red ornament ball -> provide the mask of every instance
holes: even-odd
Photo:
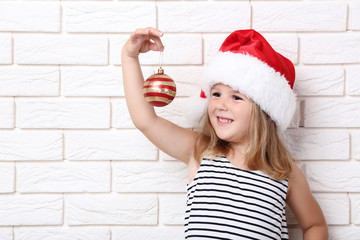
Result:
[[[176,95],[176,87],[175,83],[170,76],[166,75],[163,70],[164,69],[160,68],[157,74],[154,74],[149,77],[144,83],[143,90],[143,94],[147,102],[156,107],[162,107],[167,105],[171,103],[175,97]]]

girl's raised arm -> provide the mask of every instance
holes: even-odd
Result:
[[[163,35],[162,31],[152,28],[139,29],[132,33],[129,40],[125,44],[122,50],[122,65],[125,96],[131,118],[136,127],[154,144],[160,149],[171,156],[188,164],[193,154],[193,149],[195,138],[195,133],[188,129],[182,128],[156,115],[154,109],[144,98],[142,92],[144,81],[138,57],[140,53],[144,53],[150,51],[162,51],[164,48],[160,39]]]

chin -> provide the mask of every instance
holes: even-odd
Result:
[[[225,136],[221,134],[217,134],[217,136],[220,140],[225,141],[230,143],[231,142],[231,138],[230,138],[227,136]]]

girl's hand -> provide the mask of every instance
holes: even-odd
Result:
[[[137,58],[140,53],[145,53],[151,50],[154,51],[163,51],[164,47],[160,39],[160,37],[162,37],[164,33],[154,28],[148,27],[149,28],[142,29],[138,29],[133,33],[130,35],[130,39],[126,42],[123,48],[123,54],[128,57]]]

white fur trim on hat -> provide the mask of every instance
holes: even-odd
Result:
[[[255,57],[249,55],[229,52],[218,52],[209,64],[204,73],[201,84],[201,88],[209,98],[212,86],[218,83],[222,83],[229,86],[247,96],[253,101],[274,120],[280,130],[285,130],[290,124],[296,108],[296,97],[288,82],[285,77],[264,62]]]
[[[183,105],[184,107],[183,111],[185,115],[185,117],[189,124],[191,124],[193,128],[198,128],[202,117],[204,116],[207,110],[208,100],[200,97],[201,96],[192,96],[185,101],[187,102]]]

